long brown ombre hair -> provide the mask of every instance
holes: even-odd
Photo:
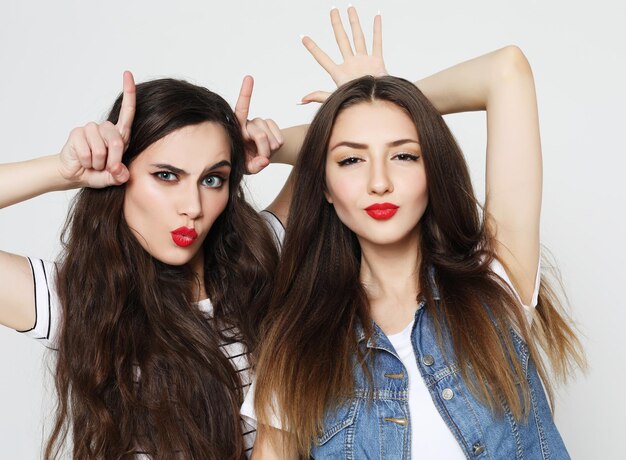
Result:
[[[324,414],[354,393],[354,358],[362,362],[354,326],[360,322],[370,338],[373,331],[367,294],[359,279],[361,259],[360,246],[354,233],[340,221],[333,207],[325,198],[325,168],[330,136],[337,116],[348,107],[377,100],[388,101],[406,112],[417,128],[429,191],[429,203],[419,223],[419,285],[429,313],[433,319],[442,350],[444,333],[452,338],[453,350],[443,350],[459,364],[462,376],[473,392],[497,414],[502,413],[503,401],[519,420],[528,414],[529,389],[509,332],[514,326],[526,342],[547,388],[551,389],[546,364],[551,364],[558,376],[566,378],[574,362],[583,363],[578,340],[563,315],[560,304],[543,281],[532,329],[528,326],[521,305],[499,277],[492,272],[490,265],[496,256],[494,242],[474,194],[465,160],[445,122],[425,96],[411,82],[393,77],[364,77],[340,87],[322,106],[311,125],[294,172],[294,194],[287,231],[258,364],[255,409],[260,424],[270,426],[276,410],[280,415],[282,425],[293,435],[288,438],[300,454],[306,455],[320,433]],[[441,301],[435,301],[437,288]],[[541,349],[548,359],[542,359]]]
[[[199,284],[189,266],[169,266],[150,256],[140,245],[126,223],[123,212],[125,186],[81,190],[76,197],[63,233],[64,253],[58,269],[58,291],[63,308],[55,380],[59,399],[56,421],[45,454],[46,458],[58,458],[70,433],[74,459],[109,459],[132,458],[139,449],[154,458],[235,459],[245,458],[239,412],[242,399],[239,376],[219,347],[225,341],[239,340],[251,351],[258,345],[258,328],[269,300],[269,282],[277,262],[276,249],[264,222],[245,200],[240,184],[244,171],[244,146],[237,120],[225,100],[208,90],[180,80],[162,79],[139,84],[136,88],[137,103],[130,141],[122,161],[127,166],[151,144],[182,127],[211,121],[223,127],[231,141],[231,165],[228,206],[214,223],[203,244],[204,260],[204,285],[213,306],[213,321],[199,310],[193,295]],[[108,120],[115,123],[120,113],[121,95],[111,110]],[[220,331],[234,326],[239,335],[224,337]]]

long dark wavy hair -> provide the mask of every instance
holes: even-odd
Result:
[[[127,166],[151,144],[180,128],[209,121],[223,126],[231,142],[231,168],[228,206],[214,223],[204,243],[204,284],[214,309],[212,320],[199,310],[192,295],[197,283],[189,266],[169,266],[150,256],[141,246],[123,218],[125,186],[81,190],[76,197],[63,232],[64,253],[58,269],[58,290],[63,309],[55,377],[59,399],[56,420],[44,457],[58,458],[70,433],[74,459],[131,459],[138,450],[157,458],[212,459],[219,460],[245,458],[239,412],[242,399],[239,376],[219,347],[224,341],[240,340],[250,351],[257,347],[259,326],[265,314],[269,298],[269,285],[277,260],[277,252],[264,222],[246,201],[240,185],[245,166],[244,147],[237,119],[224,99],[208,90],[180,80],[162,79],[136,85],[137,104],[130,141],[122,162]],[[114,104],[107,120],[116,123],[121,105],[121,95]],[[220,331],[234,326],[239,335],[224,337]]]
[[[367,294],[359,279],[361,259],[360,246],[354,233],[342,223],[324,195],[325,167],[329,140],[336,117],[348,107],[377,100],[388,101],[405,111],[417,127],[429,190],[429,202],[419,224],[419,285],[428,311],[433,317],[441,346],[443,334],[450,334],[454,348],[447,357],[458,362],[463,377],[473,392],[496,413],[502,413],[502,402],[506,403],[516,418],[528,415],[529,390],[522,366],[515,354],[510,329],[515,325],[527,344],[549,392],[551,387],[546,365],[551,364],[558,376],[566,377],[574,363],[583,363],[580,345],[548,283],[542,282],[535,317],[530,328],[519,303],[504,283],[489,267],[495,257],[494,240],[474,194],[466,162],[448,127],[427,98],[411,82],[393,77],[363,77],[340,88],[324,103],[311,125],[294,172],[294,197],[258,364],[255,407],[260,426],[271,425],[273,410],[279,407],[282,425],[290,430],[290,441],[300,454],[305,456],[321,431],[324,413],[354,392],[353,371],[354,357],[359,354],[355,326],[359,321],[371,337],[373,331]],[[435,302],[434,285],[439,289],[441,301]]]

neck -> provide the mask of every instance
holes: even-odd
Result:
[[[415,232],[404,240],[390,245],[376,245],[369,242],[361,241],[361,265],[360,278],[366,290],[370,306],[370,313],[374,321],[388,334],[396,333],[402,330],[412,319],[417,308],[417,297],[420,289],[419,282],[420,257],[419,250],[419,235]]]

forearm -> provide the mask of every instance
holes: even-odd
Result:
[[[0,209],[48,192],[72,189],[80,185],[67,180],[59,172],[60,165],[58,155],[52,155],[21,162],[0,165]]]
[[[295,165],[309,125],[300,125],[287,128],[282,130],[283,144],[280,149],[273,153],[271,160],[272,163],[280,163],[292,165]]]
[[[502,86],[512,84],[529,86],[533,84],[530,67],[523,53],[516,46],[509,46],[461,63],[418,81],[414,82],[441,114],[445,114],[471,111],[488,110],[490,104],[499,93]]]
[[[298,459],[297,453],[290,449],[287,440],[288,432],[273,428],[264,426],[259,428],[252,453],[251,460],[283,460]]]

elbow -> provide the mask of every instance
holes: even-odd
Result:
[[[506,81],[513,79],[524,78],[528,78],[532,79],[532,72],[531,67],[525,55],[521,49],[513,44],[500,49],[497,53],[497,74],[501,80]]]

